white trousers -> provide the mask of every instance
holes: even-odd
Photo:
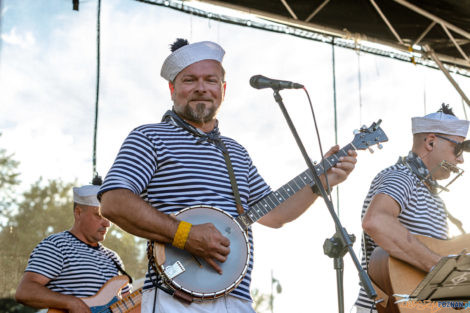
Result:
[[[154,311],[154,299],[155,289],[144,292],[142,298],[141,313],[255,313],[250,301],[245,300],[232,296],[227,296],[219,298],[215,300],[210,300],[202,302],[194,302],[189,305],[185,304],[166,293],[160,290],[157,291],[156,302]]]
[[[371,311],[370,308],[368,309],[362,307],[356,306],[355,305],[356,309],[356,313],[377,313],[377,311],[375,309]]]

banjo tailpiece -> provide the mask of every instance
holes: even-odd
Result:
[[[155,287],[155,293],[157,288],[158,288],[171,295],[178,300],[186,304],[191,304],[194,299],[188,294],[184,292],[171,287],[169,284],[165,284],[165,286],[162,286],[163,283],[160,281],[155,281],[151,278],[152,283]],[[154,245],[161,244],[151,240],[147,247],[147,255],[149,263],[156,276],[159,273],[156,266],[156,260],[158,252],[154,249]],[[151,276],[150,272],[149,274],[150,278]]]

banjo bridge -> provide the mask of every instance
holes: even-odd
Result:
[[[184,266],[181,263],[180,261],[176,261],[173,265],[170,265],[165,268],[164,273],[170,280],[186,271],[185,270]]]

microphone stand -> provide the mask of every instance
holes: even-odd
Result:
[[[353,234],[352,236],[347,234],[346,229],[342,227],[340,220],[334,210],[333,202],[328,197],[327,193],[321,182],[319,177],[314,169],[314,165],[310,159],[291,119],[287,111],[279,93],[280,89],[273,88],[275,101],[278,103],[308,167],[314,179],[315,184],[311,185],[312,191],[315,191],[315,185],[321,193],[326,205],[335,224],[336,232],[332,238],[326,240],[324,246],[324,252],[330,257],[334,257],[334,267],[336,271],[337,277],[338,307],[339,313],[344,313],[344,306],[343,265],[344,267],[343,257],[346,252],[349,252],[358,272],[361,283],[370,299],[374,299],[378,296],[374,289],[368,275],[361,265],[352,247],[355,239]]]

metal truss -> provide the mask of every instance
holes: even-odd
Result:
[[[266,12],[215,0],[135,0],[141,2],[163,6],[184,12],[218,21],[280,33],[286,34],[311,40],[329,43],[341,47],[355,50],[431,67],[442,71],[466,103],[470,106],[470,101],[450,73],[454,73],[470,78],[470,59],[461,48],[461,44],[470,42],[470,33],[404,0],[394,0],[394,1],[423,16],[430,19],[430,25],[412,42],[405,42],[384,13],[374,0],[369,0],[397,41],[392,42],[370,37],[357,33],[351,33],[346,30],[340,30],[313,23],[314,18],[331,0],[325,0],[303,21],[299,19],[289,4],[287,0],[280,0],[291,18]],[[462,58],[457,58],[437,53],[428,45],[419,44],[436,24],[440,25],[446,33],[450,40],[462,56]],[[205,3],[246,13],[242,15],[221,14],[213,12],[208,9],[197,8],[197,2]],[[455,39],[451,31],[464,37],[465,41]]]

